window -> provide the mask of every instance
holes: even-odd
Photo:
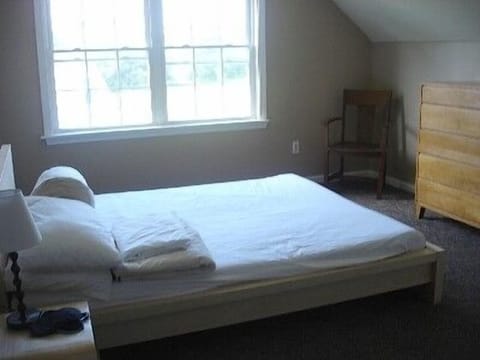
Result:
[[[174,128],[203,125],[242,123],[264,123],[264,58],[261,38],[262,0],[49,0],[35,2],[40,78],[44,116],[45,137],[72,136],[113,133],[125,135],[136,131]]]

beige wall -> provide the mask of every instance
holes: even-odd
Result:
[[[430,81],[465,81],[480,80],[480,42],[434,42],[432,43],[377,43],[373,45],[372,56],[372,77],[375,86],[391,88],[394,92],[395,102],[394,113],[390,135],[390,150],[388,162],[388,174],[413,184],[415,175],[415,163],[417,135],[419,116],[420,88],[422,83]]]
[[[46,146],[41,140],[42,124],[33,22],[32,0],[0,0],[0,142],[13,144],[17,183],[25,191],[29,191],[41,169],[58,164],[67,164],[79,168],[87,177],[95,191],[99,192],[162,186],[168,186],[253,177],[291,171],[306,175],[321,173],[323,143],[322,124],[325,119],[340,112],[341,90],[345,87],[362,87],[368,84],[370,76],[370,42],[329,0],[267,0],[267,41],[268,113],[271,123],[267,129],[227,133],[173,136],[131,140],[66,145]],[[290,143],[293,138],[300,138],[302,151],[297,157],[290,154]]]

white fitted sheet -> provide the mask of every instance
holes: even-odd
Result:
[[[104,270],[102,271],[82,272],[46,273],[36,272],[38,273],[21,272],[22,287],[25,292],[25,301],[29,307],[40,307],[48,305],[53,305],[80,300],[97,301],[101,302],[108,301],[111,297],[111,291],[113,287],[112,276],[109,271]],[[6,279],[7,290],[13,290],[10,277],[6,271]]]
[[[113,284],[111,298],[108,303],[132,301],[139,298],[170,297],[237,283],[288,276],[318,270],[349,266],[378,260],[425,248],[424,236],[412,228],[376,212],[360,206],[340,196],[317,184],[293,174],[285,174],[268,178],[175,188],[96,195],[96,207],[106,225],[112,227],[117,219],[127,217],[133,213],[147,216],[155,212],[174,211],[200,234],[218,267],[213,272],[182,272],[166,274],[156,279],[129,281]],[[106,302],[94,301],[92,305],[100,307]]]

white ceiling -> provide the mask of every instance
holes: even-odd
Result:
[[[373,42],[416,41],[480,41],[480,0],[333,0],[341,10],[357,24]]]

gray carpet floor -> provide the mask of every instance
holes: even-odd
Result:
[[[356,202],[390,216],[414,227],[423,232],[428,240],[441,246],[447,251],[448,265],[442,304],[435,306],[421,299],[416,289],[410,289],[248,323],[102,351],[101,359],[183,359],[352,359],[480,359],[480,230],[440,216],[428,211],[424,220],[415,220],[413,195],[390,188],[386,188],[383,200],[375,200],[374,183],[364,180],[348,179],[332,185],[332,189]]]

